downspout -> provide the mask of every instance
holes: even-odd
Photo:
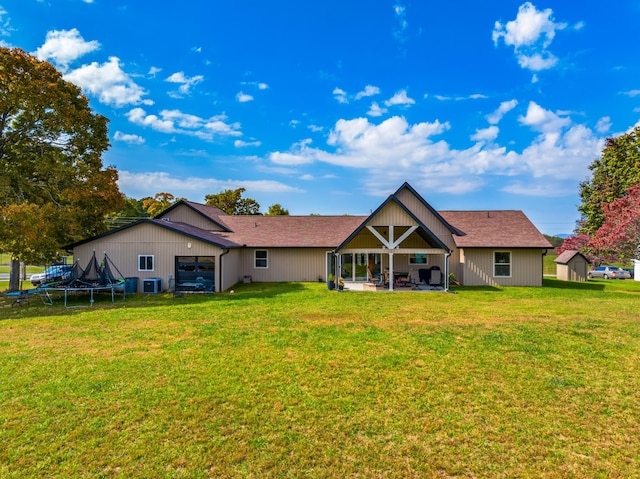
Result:
[[[547,249],[543,250],[541,258],[542,263],[541,268],[541,272],[542,276],[541,281],[541,286],[544,286],[544,258],[547,254]]]
[[[222,254],[219,255],[219,259],[220,267],[218,268],[219,272],[219,281],[217,287],[215,288],[219,290],[217,292],[223,291],[222,290],[222,283],[223,279],[222,272],[222,257],[229,253],[230,251],[229,249],[225,249]]]
[[[445,254],[445,259],[444,264],[445,268],[444,287],[445,292],[449,292],[449,261],[451,254],[450,252]]]

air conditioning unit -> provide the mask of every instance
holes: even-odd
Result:
[[[161,286],[162,278],[144,278],[143,281],[143,293],[158,293],[162,290]]]

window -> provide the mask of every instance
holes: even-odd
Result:
[[[409,257],[409,264],[422,265],[420,264],[424,265],[428,263],[427,258],[428,258],[427,254],[410,254]]]
[[[268,255],[266,250],[256,250],[255,253],[255,268],[267,268],[268,266]]]
[[[138,271],[154,271],[154,256],[152,255],[139,255],[138,258]]]
[[[494,277],[511,277],[511,252],[494,252]]]

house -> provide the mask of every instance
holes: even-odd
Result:
[[[590,263],[589,259],[576,250],[564,250],[554,261],[556,264],[556,276],[558,280],[569,281],[587,281],[588,277],[588,272]]]
[[[255,282],[324,281],[331,275],[341,276],[346,284],[371,283],[384,275],[389,278],[388,288],[393,289],[397,281],[436,281],[444,290],[448,289],[450,275],[463,285],[526,286],[542,286],[543,256],[551,245],[521,211],[436,211],[406,182],[369,216],[231,216],[214,207],[188,201],[179,201],[152,219],[143,219],[119,228],[68,246],[77,262],[89,259],[94,251],[106,252],[124,277],[159,278],[161,289],[223,291],[246,279]]]

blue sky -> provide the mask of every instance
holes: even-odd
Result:
[[[605,138],[629,131],[640,119],[640,68],[637,31],[640,20],[640,0],[536,2],[508,1],[476,2],[440,2],[412,0],[331,1],[193,0],[182,2],[139,0],[0,0],[0,41],[5,46],[18,47],[52,63],[70,80],[82,87],[95,110],[109,118],[111,146],[103,161],[119,169],[121,190],[129,197],[140,198],[164,191],[202,203],[206,194],[242,187],[266,209],[277,202],[294,214],[367,214],[407,180],[436,210],[522,209],[544,234],[571,233],[578,218],[579,183],[590,176],[589,165],[600,153]]]

